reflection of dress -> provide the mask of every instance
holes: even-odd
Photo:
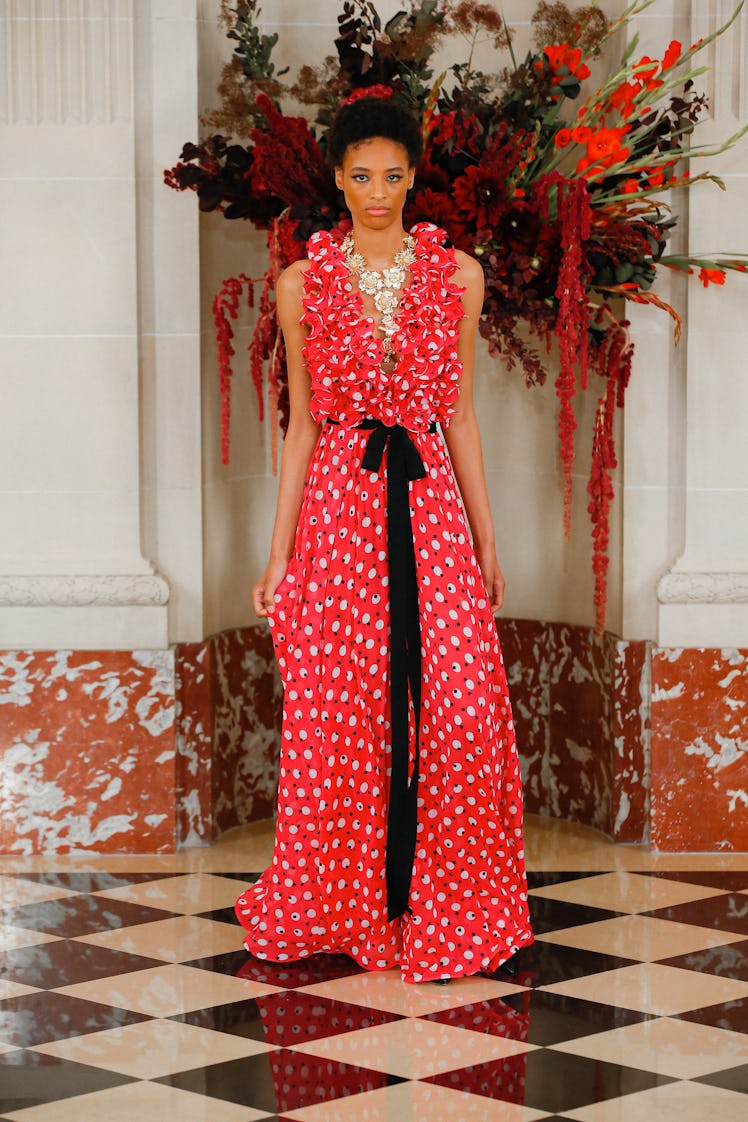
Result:
[[[292,558],[276,596],[271,630],[285,690],[276,841],[271,867],[237,901],[237,916],[247,931],[245,945],[255,956],[283,962],[322,952],[345,952],[368,970],[400,965],[404,980],[412,982],[491,971],[531,939],[524,872],[521,780],[502,658],[482,576],[472,547],[449,457],[433,422],[447,424],[457,397],[461,369],[456,350],[462,308],[461,291],[451,280],[457,262],[434,225],[415,226],[417,256],[401,300],[392,348],[399,357],[394,372],[384,372],[382,337],[366,317],[338,242],[325,232],[311,238],[304,288],[304,322],[309,326],[305,355],[312,382],[312,414],[339,422],[324,426],[309,468]],[[361,466],[371,432],[356,426],[366,417],[405,429],[423,462],[426,477],[407,482],[418,587],[421,657],[421,688],[417,827],[408,912],[388,922],[385,862],[390,775],[390,606],[387,540],[387,470],[396,442],[390,442],[379,473]],[[411,775],[416,739],[413,703],[408,712]]]

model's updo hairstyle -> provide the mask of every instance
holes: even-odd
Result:
[[[327,135],[327,160],[334,168],[342,166],[345,153],[349,147],[376,138],[383,138],[400,144],[406,149],[410,167],[417,167],[423,152],[423,142],[419,122],[410,111],[393,97],[369,97],[363,96],[341,107],[331,125]]]

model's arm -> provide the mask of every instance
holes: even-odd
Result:
[[[254,608],[259,616],[266,617],[272,609],[275,591],[285,575],[293,548],[308,467],[322,427],[313,419],[309,411],[311,392],[310,377],[303,360],[302,352],[306,331],[301,322],[303,273],[307,262],[299,262],[284,271],[279,278],[276,291],[278,315],[284,338],[287,361],[290,407],[289,425],[283,447],[276,514],[268,564],[265,571],[252,590]]]
[[[480,434],[473,402],[473,389],[476,335],[483,302],[484,289],[483,272],[478,262],[464,253],[457,252],[457,259],[460,266],[454,280],[464,287],[463,302],[465,317],[461,323],[458,351],[463,367],[456,409],[444,434],[472,534],[474,547],[488,591],[492,612],[502,608],[505,582],[496,554],[494,527],[487,492]]]

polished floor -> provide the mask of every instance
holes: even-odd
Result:
[[[268,860],[273,831],[262,825],[234,832],[209,849],[151,858],[0,858],[0,1122],[252,1122],[259,1119],[315,1122],[496,1122],[561,1118],[590,1122],[744,1122],[748,1116],[748,855],[653,855],[636,847],[615,847],[590,830],[531,817],[527,823],[531,900],[537,944],[521,953],[516,974],[406,987],[395,972],[368,975],[346,958],[325,956],[281,967],[248,958],[230,908],[242,884],[255,878]]]

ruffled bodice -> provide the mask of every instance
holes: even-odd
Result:
[[[306,248],[310,263],[304,275],[302,322],[310,328],[303,353],[311,378],[311,413],[320,422],[328,417],[347,425],[354,425],[367,416],[411,429],[425,429],[435,420],[447,426],[457,398],[462,367],[457,351],[460,321],[464,316],[461,287],[451,280],[457,266],[454,251],[444,245],[445,233],[431,223],[419,223],[410,231],[416,240],[416,258],[410,267],[411,279],[402,291],[391,348],[398,358],[395,368],[386,371],[382,333],[364,311],[363,300],[355,285],[339,241],[329,232],[314,233]]]

